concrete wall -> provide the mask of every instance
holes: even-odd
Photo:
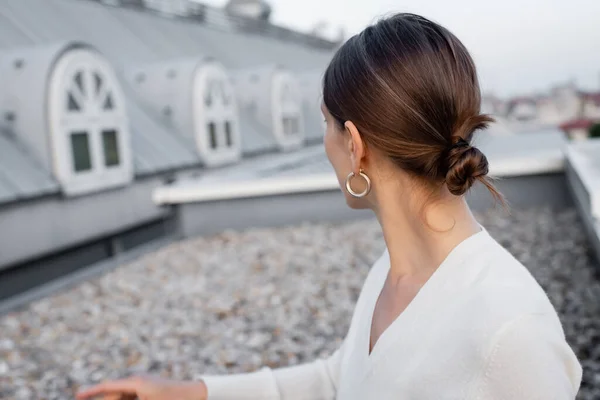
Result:
[[[252,227],[262,227],[281,226],[303,222],[340,221],[358,218],[372,217],[372,212],[365,210],[352,210],[347,207],[342,194],[339,190],[308,193],[303,193],[239,199],[214,201],[198,203],[185,203],[178,206],[178,215],[181,234],[187,237],[217,233],[227,229],[243,230]]]
[[[545,207],[545,206],[559,209],[572,206],[573,201],[569,192],[566,180],[564,173],[559,173],[519,176],[504,178],[493,182],[497,188],[505,197],[509,203],[509,207],[516,208]],[[482,211],[495,205],[491,196],[487,190],[483,185],[478,184],[471,192],[468,197],[468,201],[472,209],[476,211]]]
[[[17,203],[0,208],[0,270],[8,266],[36,258],[122,231],[134,226],[160,218],[167,213],[167,209],[158,207],[152,201],[152,191],[163,183],[161,178],[146,178],[126,187],[74,198],[66,198],[59,196],[43,198],[31,201]]]
[[[280,226],[305,222],[335,222],[374,216],[367,210],[353,210],[348,208],[340,190],[227,200],[193,203],[184,203],[177,206],[180,232],[184,236],[208,235],[228,229],[242,230],[252,227],[261,227]],[[572,205],[564,174],[554,174],[512,177],[497,182],[498,189],[504,193],[513,208],[540,207],[547,206],[557,208],[562,208]],[[468,202],[475,211],[482,211],[494,205],[493,200],[484,187],[477,186],[468,197]]]
[[[19,264],[126,230],[165,216],[171,210],[155,206],[152,202],[152,190],[163,183],[160,178],[147,178],[127,187],[75,198],[51,197],[16,204],[0,209],[0,270],[10,265]],[[246,229],[250,227],[280,226],[305,222],[342,221],[373,216],[371,212],[366,210],[357,211],[348,208],[339,190],[317,192],[182,204],[176,207],[176,231],[185,236],[213,234],[226,229]],[[519,208],[548,206],[562,208],[573,204],[563,173],[508,178],[497,182],[498,188],[504,193],[512,207]],[[468,201],[475,211],[485,210],[494,204],[491,197],[480,184],[468,195]]]
[[[591,210],[589,194],[574,168],[566,160],[565,173],[569,189],[572,194],[573,199],[578,211],[589,241],[591,248],[595,255],[596,259],[600,261],[600,222],[593,217]]]
[[[349,210],[340,190],[196,203],[185,203],[173,208],[157,208],[151,201],[151,190],[162,183],[160,179],[153,178],[137,182],[130,187],[73,199],[49,198],[16,204],[0,210],[0,312],[23,304],[90,276],[91,271],[105,271],[105,265],[117,266],[125,254],[138,254],[143,244],[152,243],[158,238],[169,240],[183,236],[209,235],[228,229],[242,230],[251,227],[269,227],[311,222],[335,222],[374,217],[369,210]],[[543,207],[563,208],[573,204],[564,173],[515,177],[502,180],[497,185],[514,208]],[[467,197],[474,211],[483,211],[494,204],[484,187],[477,187]],[[588,208],[586,193],[579,193],[579,205],[588,234],[599,229],[585,213]],[[594,246],[600,258],[599,232],[589,236],[595,238]],[[5,268],[18,263],[18,268]],[[582,188],[575,185],[576,192]]]

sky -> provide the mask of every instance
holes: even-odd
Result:
[[[330,32],[337,32],[342,26],[348,35],[355,34],[380,17],[393,12],[411,12],[420,14],[447,27],[467,46],[476,62],[483,91],[503,97],[545,92],[553,85],[574,81],[581,89],[600,91],[600,0],[375,0],[268,0],[275,10],[271,18],[274,23],[309,32],[315,24],[325,21],[330,25]],[[223,6],[227,0],[202,0],[202,2],[217,6]]]

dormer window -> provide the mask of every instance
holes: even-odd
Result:
[[[229,121],[225,121],[225,133],[226,143],[228,147],[231,147],[233,144],[232,131],[231,122]]]
[[[289,82],[284,84],[282,88],[281,98],[282,108],[283,132],[285,136],[293,136],[300,133],[300,113],[298,112],[297,105],[301,100],[296,98]]]
[[[70,120],[71,123],[85,125],[85,121],[92,115],[104,116],[107,127],[116,123],[111,115],[115,108],[111,89],[105,87],[105,79],[100,71],[94,71],[87,69],[83,69],[76,72],[70,86],[66,91],[67,104],[66,111],[68,116],[64,120]],[[75,173],[93,170],[90,140],[90,136],[99,135],[101,144],[104,167],[114,167],[119,165],[121,160],[120,151],[118,126],[107,129],[86,131],[71,132],[71,145],[73,168]]]
[[[194,115],[200,151],[208,154],[207,158],[221,158],[228,159],[239,154],[240,146],[238,127],[237,106],[234,100],[233,89],[229,80],[223,69],[215,64],[210,63],[199,68],[196,78],[195,88],[197,96],[202,96],[202,107],[195,108]]]
[[[222,165],[238,161],[241,155],[241,140],[238,129],[237,101],[228,74],[222,66],[211,58],[199,58],[193,57],[160,62],[136,67],[125,71],[124,75],[130,80],[139,97],[139,101],[155,113],[165,117],[174,135],[182,135],[194,142],[196,152],[203,165],[208,167]],[[139,76],[144,76],[145,84],[140,83]]]
[[[217,134],[217,127],[215,123],[213,122],[209,122],[208,125],[209,138],[210,144],[210,148],[214,150],[218,149]]]
[[[80,194],[129,183],[132,179],[132,168],[129,130],[124,101],[117,78],[108,63],[98,54],[92,50],[80,48],[66,52],[57,62],[51,76],[49,109],[54,165],[55,173],[67,194]]]
[[[226,94],[225,82],[221,79],[210,79],[207,84],[207,90],[205,94],[205,101],[206,111],[209,116],[207,124],[210,144],[210,148],[216,151],[229,148],[233,145],[232,134],[232,119],[227,117],[227,110],[231,96],[230,94]],[[211,119],[210,114],[217,114]]]
[[[260,129],[271,135],[271,137],[266,136],[266,140],[261,139],[262,143],[258,145],[252,144],[248,139],[247,146],[249,152],[270,150],[276,148],[282,151],[289,151],[301,147],[305,141],[304,105],[302,101],[300,86],[295,75],[279,66],[274,65],[252,69],[245,69],[236,72],[236,85],[240,98],[240,103],[245,113],[245,117],[256,122],[250,131]]]
[[[281,137],[282,142],[295,142],[298,146],[302,142],[304,134],[304,130],[302,118],[302,101],[299,88],[297,82],[287,73],[281,72],[275,75],[273,85],[274,94],[273,97],[273,104],[274,114],[273,112],[275,134]]]
[[[108,167],[112,167],[120,165],[120,156],[118,142],[118,132],[114,129],[110,129],[108,130],[102,130],[102,139],[105,165]]]
[[[72,155],[73,163],[73,168],[75,172],[83,172],[91,170],[92,168],[89,140],[89,136],[87,131],[82,131],[80,132],[74,132],[70,134]]]

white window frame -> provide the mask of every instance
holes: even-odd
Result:
[[[129,127],[124,98],[117,78],[110,64],[99,54],[91,49],[78,48],[67,51],[56,62],[50,75],[48,98],[48,112],[54,173],[66,195],[78,195],[128,184],[133,180],[133,168]],[[73,152],[71,145],[71,133],[87,132],[90,153],[91,169],[84,171],[75,171]],[[117,145],[119,153],[119,165],[106,166],[102,133],[106,130],[115,130],[117,134]],[[81,110],[75,112],[67,109],[68,93],[73,93]],[[77,90],[74,80],[79,71],[83,74],[84,92]],[[103,105],[107,95],[111,95],[112,109],[104,110]],[[94,72],[101,76],[102,82],[97,93]]]
[[[200,66],[197,70],[194,79],[193,114],[197,148],[208,166],[214,166],[239,160],[241,153],[241,142],[236,94],[229,78],[223,67],[216,63],[211,62]],[[216,130],[216,148],[212,147],[210,133],[208,127],[209,123],[214,123]],[[230,127],[230,145],[227,145],[226,125],[228,122]],[[209,105],[205,100],[210,96],[211,100]]]
[[[298,83],[291,73],[279,71],[273,75],[272,82],[272,101],[271,99],[273,133],[282,148],[286,150],[299,147],[303,144],[305,137],[304,123],[302,107],[302,97]],[[297,133],[289,133],[289,123],[284,123],[284,121],[289,121],[289,119],[297,119]]]

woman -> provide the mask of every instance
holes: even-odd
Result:
[[[372,399],[490,399],[575,399],[581,379],[581,367],[565,339],[559,319],[543,290],[523,266],[504,249],[476,222],[463,196],[476,181],[483,183],[497,199],[502,199],[487,178],[488,164],[485,156],[471,144],[474,131],[485,128],[491,118],[480,114],[480,91],[473,61],[462,43],[446,29],[422,17],[410,14],[399,14],[376,23],[341,46],[324,75],[322,111],[326,120],[325,149],[351,208],[372,208],[382,227],[387,249],[368,274],[343,344],[330,358],[299,366],[228,376],[208,376],[196,383],[161,382],[140,378],[106,383],[79,394],[79,400],[101,395],[113,399],[136,397],[146,400],[323,399],[355,400]]]

